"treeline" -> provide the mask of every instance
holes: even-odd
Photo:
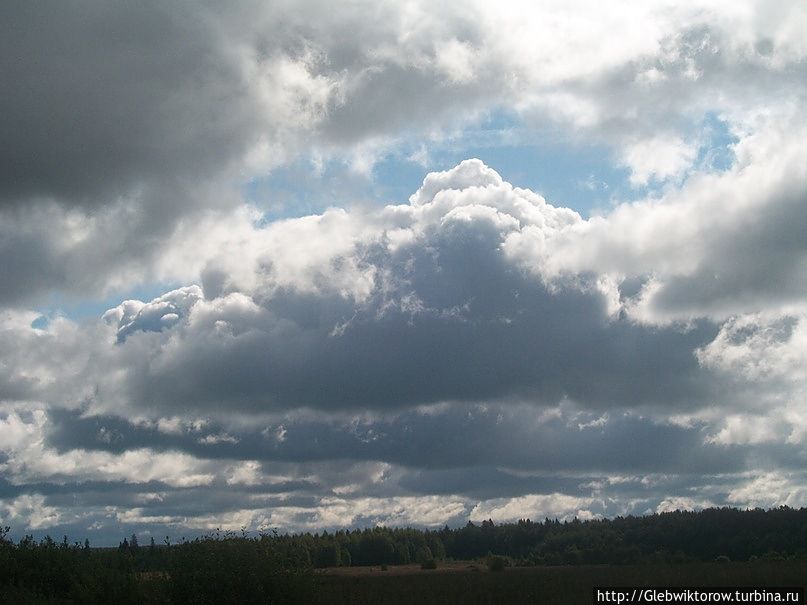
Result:
[[[480,559],[518,566],[547,565],[666,563],[704,561],[806,558],[807,554],[807,509],[780,508],[771,510],[708,509],[700,512],[674,512],[638,517],[563,522],[547,519],[537,523],[527,519],[498,525],[489,520],[453,529],[426,530],[385,528],[287,535],[272,533],[253,537],[219,532],[192,541],[139,544],[136,535],[122,540],[118,548],[92,548],[87,541],[70,543],[66,537],[57,542],[50,538],[38,541],[28,536],[17,542],[8,539],[9,528],[0,528],[0,593],[8,603],[148,603],[181,605],[187,603],[312,603],[318,585],[313,569],[318,567],[417,564],[429,569],[445,559],[464,560]]]
[[[246,537],[229,534],[207,536],[178,544],[157,546],[153,541],[147,546],[139,546],[136,539],[127,539],[117,548],[91,548],[87,542],[70,544],[65,536],[60,543],[48,538],[36,542],[29,536],[15,543],[5,538],[10,528],[0,528],[0,603],[31,604],[65,604],[107,605],[111,603],[129,605],[263,604],[270,603],[306,604],[312,602],[316,593],[316,583],[310,567],[290,552],[283,550],[273,536]]]
[[[277,537],[315,567],[420,563],[433,559],[471,560],[493,554],[505,556],[515,565],[623,564],[647,561],[710,561],[726,558],[737,561],[746,561],[754,558],[807,557],[807,510],[782,507],[767,511],[760,509],[742,511],[730,508],[709,509],[698,512],[671,512],[646,516],[562,522],[548,519],[538,522],[527,520],[497,525],[493,521],[471,522],[457,529],[424,530],[379,528]]]

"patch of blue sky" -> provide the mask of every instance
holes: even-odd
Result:
[[[385,181],[354,171],[343,158],[325,160],[320,164],[305,155],[286,165],[275,169],[268,175],[250,180],[243,188],[243,195],[246,201],[254,205],[264,213],[263,222],[308,215],[321,212],[328,207],[347,207],[359,204],[386,202],[393,200],[384,198]],[[421,181],[424,175],[422,167],[419,171]]]
[[[724,171],[729,169],[733,164],[736,158],[732,147],[739,141],[738,137],[731,132],[728,122],[723,119],[717,114],[713,112],[707,112],[700,125],[701,141],[696,165],[700,171]]]
[[[405,203],[420,185],[427,171],[448,170],[466,158],[476,157],[497,171],[511,184],[539,192],[550,204],[572,208],[585,217],[606,212],[616,204],[659,194],[668,183],[651,180],[645,187],[630,184],[630,170],[618,161],[617,151],[603,144],[586,143],[566,137],[557,129],[527,127],[516,114],[501,111],[488,114],[478,123],[442,137],[407,137],[379,153],[370,173],[357,172],[351,165],[349,157],[333,157],[322,162],[314,162],[310,157],[302,157],[264,177],[252,180],[244,188],[244,197],[265,212],[265,222],[319,212],[330,206],[340,207],[370,204]],[[698,142],[698,156],[692,168],[696,171],[721,171],[730,167],[734,159],[731,146],[736,140],[730,133],[727,123],[715,114],[708,112],[700,122],[694,122],[689,136]]]
[[[516,186],[531,189],[541,194],[552,204],[571,207],[585,216],[608,208],[614,199],[634,198],[640,193],[629,182],[629,170],[615,163],[611,150],[602,145],[586,145],[564,141],[556,134],[538,133],[525,127],[516,116],[503,112],[493,112],[480,123],[443,137],[412,137],[403,139],[377,156],[371,174],[356,172],[351,166],[348,158],[332,158],[319,164],[304,156],[264,177],[251,180],[244,188],[245,198],[265,212],[267,221],[319,212],[328,207],[367,204],[405,203],[421,184],[426,172],[449,169],[465,159],[476,157],[500,173],[505,180]]]
[[[504,180],[515,186],[532,190],[542,195],[552,205],[569,207],[586,216],[610,206],[613,201],[636,195],[629,182],[629,170],[614,163],[611,151],[603,146],[565,142],[553,137],[545,137],[540,134],[508,129],[484,128],[444,145],[438,144],[428,150],[429,168],[435,170],[445,170],[470,157],[476,157],[498,172]],[[387,172],[394,175],[394,168]]]
[[[634,190],[638,197],[659,197],[671,187],[680,188],[692,174],[715,173],[727,171],[733,166],[736,159],[734,146],[740,139],[731,132],[729,123],[714,112],[706,112],[700,121],[693,122],[689,130],[685,135],[685,139],[688,143],[696,146],[697,153],[689,168],[681,174],[671,178],[659,180],[651,178],[648,183]]]

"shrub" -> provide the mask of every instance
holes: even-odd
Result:
[[[426,570],[433,570],[437,568],[437,564],[435,560],[433,559],[429,559],[424,561],[421,563],[421,569]]]
[[[502,572],[507,565],[507,561],[504,557],[496,555],[490,555],[487,559],[487,563],[488,569],[492,572]]]

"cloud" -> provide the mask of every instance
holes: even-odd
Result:
[[[9,502],[3,502],[4,518],[11,522],[23,522],[26,527],[34,530],[51,527],[62,522],[63,518],[57,508],[45,505],[45,498],[39,494],[29,495],[25,494]]]
[[[707,113],[717,115],[738,132],[753,133],[760,115],[784,105],[800,106],[804,95],[804,46],[797,32],[806,15],[797,2],[787,6],[786,18],[764,6],[750,5],[655,2],[619,11],[592,3],[493,6],[483,3],[444,6],[360,4],[323,11],[320,2],[236,3],[225,11],[211,4],[99,4],[90,0],[46,8],[8,3],[0,50],[5,72],[15,84],[2,99],[4,149],[0,158],[0,250],[7,261],[1,270],[0,304],[22,306],[59,292],[82,295],[130,288],[135,283],[165,277],[163,256],[176,232],[205,219],[211,209],[224,221],[240,203],[239,186],[300,156],[343,159],[382,155],[399,140],[447,136],[499,109],[518,115],[532,138],[560,125],[571,139],[604,144],[631,169],[634,183],[679,179],[693,169],[702,132],[691,125]],[[172,276],[185,284],[192,269],[175,267]],[[372,167],[375,157],[363,157],[363,166]]]
[[[589,519],[595,516],[588,509],[592,503],[591,498],[578,498],[561,494],[551,494],[547,495],[532,495],[506,500],[498,500],[482,502],[475,506],[470,515],[472,519],[479,520],[491,519],[500,522],[510,522],[528,518],[539,520],[546,518],[570,520],[572,518]]]
[[[163,524],[176,530],[215,527],[215,519],[256,526],[273,523],[289,528],[413,522],[434,525],[482,516],[504,520],[524,516],[590,517],[719,503],[758,502],[742,490],[748,472],[795,472],[803,465],[801,313],[772,311],[665,323],[636,311],[650,284],[661,288],[676,270],[646,278],[628,262],[622,275],[594,265],[574,272],[555,270],[572,240],[588,232],[594,240],[605,221],[619,222],[643,204],[587,221],[571,210],[552,206],[534,192],[514,187],[477,159],[428,176],[407,204],[375,209],[330,209],[321,214],[259,225],[245,214],[222,230],[210,222],[212,246],[197,245],[200,283],[170,291],[150,301],[126,300],[97,319],[78,323],[59,316],[36,328],[36,313],[9,311],[3,316],[5,406],[3,455],[8,507],[23,495],[36,495],[62,516],[29,514],[31,527],[41,517],[66,526],[85,518],[61,503],[62,494],[81,491],[99,528]],[[646,204],[645,212],[663,217],[680,202],[675,198]],[[113,489],[121,491],[113,513],[99,511]],[[663,238],[637,242],[651,251]]]
[[[106,312],[102,318],[108,322],[117,323],[117,342],[124,342],[128,334],[138,331],[161,331],[172,326],[179,321],[180,316],[186,316],[192,306],[204,297],[202,291],[198,286],[192,286],[173,291],[146,303],[136,300],[125,301],[117,307]]]
[[[661,135],[654,138],[641,140],[635,144],[628,146],[624,153],[624,161],[631,169],[631,182],[635,185],[645,185],[652,179],[664,180],[679,175],[692,166],[697,156],[698,150],[696,146],[689,144],[677,137],[666,138]]]
[[[0,236],[0,250],[6,250],[0,303],[20,304],[58,290],[76,294],[124,287],[153,274],[164,243],[178,226],[210,208],[232,210],[239,201],[231,183],[242,170],[268,170],[295,147],[283,142],[289,133],[308,133],[326,109],[335,84],[327,75],[313,72],[318,55],[303,48],[282,48],[292,41],[274,36],[283,26],[261,10],[257,20],[271,25],[263,36],[253,26],[234,36],[239,27],[248,23],[243,12],[258,8],[245,2],[225,12],[209,5],[180,4],[169,8],[151,3],[135,6],[90,2],[34,8],[20,3],[7,5],[0,51],[8,78],[15,83],[0,104],[4,145],[0,159],[0,213],[4,227]]]
[[[728,496],[729,501],[736,505],[743,505],[747,507],[756,507],[769,508],[777,505],[781,506],[785,505],[797,508],[803,507],[807,497],[801,477],[793,477],[781,472],[770,472],[746,481],[731,490]]]
[[[784,133],[799,128],[793,114],[767,123],[755,134],[739,141],[735,148],[739,160],[726,172],[701,174],[688,180],[681,188],[671,188],[658,196],[619,206],[607,215],[580,222],[554,236],[548,247],[545,233],[530,228],[510,234],[505,244],[508,254],[544,278],[589,272],[608,275],[627,285],[626,311],[639,322],[660,324],[702,318],[723,321],[733,315],[758,312],[787,313],[788,309],[799,308],[804,298],[801,275],[805,250],[796,232],[806,219],[801,201],[807,188],[802,160],[804,152],[800,137],[791,138]],[[637,279],[640,288],[631,290]]]
[[[105,373],[89,368],[85,377],[94,381],[93,403],[103,410],[118,406],[155,411],[166,417],[188,409],[214,410],[225,401],[233,409],[269,412],[300,407],[328,409],[393,409],[454,400],[481,401],[516,397],[551,405],[566,398],[592,405],[699,406],[705,373],[692,352],[715,335],[708,323],[689,329],[649,329],[620,317],[605,283],[590,275],[550,282],[531,275],[508,256],[507,241],[525,232],[545,240],[545,256],[551,256],[552,240],[583,222],[574,211],[553,207],[533,192],[513,187],[478,160],[468,160],[450,171],[430,174],[408,204],[374,211],[327,210],[324,214],[282,221],[241,234],[240,243],[211,259],[202,272],[202,285],[172,291],[148,303],[128,301],[104,314],[118,341],[103,354]]]
[[[134,449],[161,452],[184,451],[197,458],[245,461],[255,482],[263,475],[255,461],[268,464],[323,463],[334,459],[374,464],[378,461],[425,471],[406,475],[407,488],[420,492],[422,484],[441,493],[489,492],[499,489],[523,489],[545,484],[539,479],[530,480],[524,473],[550,474],[554,471],[569,473],[726,473],[740,471],[745,463],[745,449],[711,441],[705,422],[686,428],[621,411],[600,426],[580,430],[580,425],[597,415],[581,410],[559,408],[543,409],[528,403],[477,404],[455,403],[436,410],[432,407],[389,414],[373,414],[363,418],[345,413],[322,418],[320,413],[306,417],[292,411],[278,418],[246,416],[244,426],[212,419],[202,429],[189,426],[180,432],[167,434],[159,430],[159,422],[134,424],[113,416],[80,417],[77,412],[50,412],[47,444],[61,454],[74,450],[98,450],[118,454]],[[436,470],[487,468],[487,481],[481,486],[473,472],[447,477]],[[120,436],[113,440],[99,438],[100,429]],[[230,435],[233,439],[203,439],[209,435]],[[275,438],[279,426],[285,431],[283,440]],[[628,439],[634,444],[631,448],[619,447]]]
[[[90,451],[74,449],[61,453],[45,446],[43,442],[47,419],[43,411],[35,411],[30,422],[25,422],[18,413],[13,412],[0,422],[0,426],[11,433],[11,439],[4,439],[0,446],[6,454],[6,458],[0,466],[8,476],[19,482],[28,483],[44,480],[56,482],[90,480],[141,482],[158,480],[175,487],[184,487],[209,484],[214,476],[203,472],[203,465],[188,455],[176,452],[155,453],[146,449],[128,450],[118,456],[101,451]]]
[[[188,425],[180,434],[160,432],[156,423],[128,422],[112,417],[12,413],[4,418],[4,456],[0,500],[15,527],[52,528],[105,540],[158,526],[171,535],[223,527],[232,529],[271,527],[294,530],[366,526],[377,524],[436,526],[490,518],[501,522],[526,516],[534,519],[608,516],[713,504],[757,505],[752,478],[771,475],[777,490],[766,489],[769,499],[786,498],[788,503],[797,503],[804,459],[768,444],[725,445],[710,443],[703,425],[685,429],[630,415],[611,417],[603,426],[580,429],[594,415],[572,408],[541,410],[530,405],[453,405],[359,422],[347,416],[329,421],[288,417],[285,441],[269,440],[263,425],[254,421],[239,428],[211,421],[204,427]],[[199,443],[198,436],[226,432],[239,440]],[[112,442],[96,439],[99,425],[118,432],[120,439]],[[30,500],[38,507],[21,507]]]
[[[622,274],[610,271],[608,254],[589,255],[591,245],[620,249],[611,242],[638,232],[628,219],[639,212],[646,224],[662,223],[677,207],[680,198],[642,203],[587,221],[568,209],[554,207],[532,191],[513,187],[479,160],[467,160],[451,170],[428,175],[409,203],[375,210],[329,210],[319,215],[278,221],[262,227],[243,219],[229,235],[212,234],[213,247],[197,246],[201,286],[182,287],[147,302],[126,301],[104,314],[105,321],[78,325],[60,318],[43,329],[31,327],[31,316],[9,314],[4,338],[18,346],[8,348],[6,380],[9,400],[35,400],[102,413],[146,415],[178,429],[184,414],[212,415],[225,401],[228,409],[250,414],[282,413],[299,408],[385,412],[448,401],[484,402],[527,401],[547,407],[569,400],[589,409],[634,407],[659,413],[703,413],[714,405],[731,405],[740,417],[761,390],[744,388],[747,397],[722,392],[742,379],[737,338],[727,335],[735,324],[679,314],[687,323],[662,323],[648,314],[648,297],[680,274],[680,267],[718,259],[670,257],[667,270],[643,279],[644,268],[626,255]],[[670,239],[666,235],[631,243],[651,256]],[[574,253],[592,265],[559,272],[558,265],[573,260],[571,242],[580,242]],[[789,404],[774,425],[795,427],[799,409]],[[794,353],[790,371],[793,392],[801,383],[796,374],[801,353]],[[716,179],[745,178],[746,173],[728,173]],[[197,440],[220,441],[213,430]],[[778,356],[772,348],[759,364]],[[767,198],[753,201],[759,205],[778,203]],[[745,355],[764,351],[756,344]]]
[[[673,498],[665,499],[658,505],[655,512],[660,513],[679,511],[702,510],[706,508],[714,507],[713,503],[706,500],[699,501],[691,498],[683,497],[675,497]]]
[[[163,525],[174,531],[244,525],[301,529],[385,523],[438,525],[475,518],[586,517],[729,504],[740,506],[801,503],[804,456],[805,192],[805,9],[799,4],[654,2],[628,8],[578,2],[441,5],[360,3],[329,11],[315,1],[155,6],[82,2],[45,8],[12,2],[1,9],[0,61],[14,85],[1,100],[0,181],[0,515],[35,530],[59,527],[100,536]],[[366,179],[386,153],[433,165],[432,141],[470,145],[464,131],[506,114],[515,141],[557,141],[605,150],[615,167],[624,166],[633,197],[590,219],[512,184],[478,159],[429,174],[408,200],[368,208],[340,191],[326,193],[336,206],[282,220],[246,203],[244,190],[277,168],[301,161],[341,165]],[[164,293],[143,301],[128,293],[101,318],[76,319],[27,309],[130,292],[141,283]]]

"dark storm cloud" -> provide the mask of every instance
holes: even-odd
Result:
[[[232,209],[235,201],[231,170],[242,170],[244,157],[260,140],[281,147],[278,132],[286,128],[306,130],[310,124],[302,115],[312,95],[298,79],[291,91],[273,62],[295,66],[299,56],[289,57],[278,40],[261,55],[255,47],[254,29],[244,28],[242,37],[232,36],[246,3],[223,9],[204,3],[133,3],[84,0],[73,3],[7,2],[0,7],[0,66],[5,90],[0,101],[0,223],[0,252],[6,260],[0,270],[0,305],[30,304],[46,293],[95,294],[110,286],[124,290],[149,276],[177,225],[207,209]],[[270,22],[266,33],[271,39],[278,23]],[[253,6],[256,16],[266,13]]]
[[[198,178],[244,149],[249,139],[257,110],[253,98],[245,93],[245,85],[236,57],[225,54],[207,6],[186,4],[99,2],[91,0],[72,3],[5,2],[0,10],[0,20],[4,25],[0,45],[6,93],[0,101],[0,137],[4,141],[0,154],[0,198],[7,203],[25,203],[32,198],[57,198],[73,204],[102,205],[151,180]]]
[[[581,476],[519,476],[495,467],[480,464],[461,468],[410,471],[404,474],[398,482],[401,487],[414,493],[427,494],[464,494],[476,499],[509,498],[536,493],[562,493],[577,496],[588,496],[592,490],[584,484],[596,478]]]
[[[0,250],[5,260],[0,269],[0,305],[29,304],[47,292],[96,293],[111,284],[119,288],[140,281],[181,219],[204,208],[230,207],[233,196],[215,181],[262,133],[272,130],[245,78],[240,59],[224,45],[210,7],[188,4],[101,2],[90,0],[71,3],[7,2],[0,7],[0,60],[4,81],[0,126]]]
[[[371,302],[351,306],[343,298],[278,292],[255,307],[224,307],[213,313],[216,320],[234,325],[233,337],[224,341],[209,338],[214,324],[189,324],[174,332],[171,350],[157,369],[135,353],[160,336],[130,331],[120,353],[128,359],[124,386],[131,402],[170,415],[185,409],[214,410],[224,401],[241,410],[278,410],[304,406],[327,409],[389,409],[449,400],[482,401],[516,396],[550,404],[566,398],[600,407],[661,404],[683,408],[700,406],[708,385],[692,351],[711,340],[718,330],[706,322],[686,331],[675,328],[647,328],[625,319],[609,319],[601,293],[572,286],[552,289],[512,265],[498,249],[500,235],[483,223],[461,223],[436,229],[422,244],[395,255],[380,252],[362,257],[381,273],[390,273],[406,281],[398,290],[380,289]],[[416,312],[400,303],[408,298],[419,300]],[[346,325],[338,335],[333,328]]]
[[[411,505],[419,499],[435,499],[426,508],[448,502],[465,503],[460,512],[446,513],[438,523],[462,524],[469,518],[571,515],[582,509],[592,514],[618,515],[731,502],[759,502],[766,484],[755,484],[759,476],[780,490],[796,485],[803,462],[798,444],[721,445],[710,442],[707,426],[678,427],[629,414],[596,415],[567,406],[547,411],[528,405],[472,405],[454,404],[420,412],[406,412],[389,418],[316,420],[287,417],[259,426],[237,428],[216,422],[188,423],[168,435],[153,426],[136,425],[111,417],[81,417],[75,413],[51,414],[43,445],[66,455],[77,447],[87,455],[100,450],[123,454],[133,451],[191,452],[214,477],[208,484],[183,487],[158,481],[71,481],[68,473],[53,481],[2,482],[0,499],[15,510],[30,508],[36,519],[62,510],[60,529],[86,535],[92,521],[106,527],[88,533],[93,538],[108,540],[163,524],[166,533],[198,533],[200,528],[228,524],[256,526],[263,518],[283,528],[362,526],[385,518],[383,511]],[[227,433],[239,441],[204,446],[199,436]],[[48,448],[42,452],[58,466],[60,458]],[[84,517],[83,526],[69,521],[79,510]]]
[[[458,404],[431,413],[407,412],[388,419],[327,421],[285,419],[279,424],[248,430],[235,431],[212,422],[202,430],[188,429],[176,434],[166,434],[154,428],[138,427],[114,417],[81,418],[74,413],[54,414],[46,443],[62,452],[77,448],[121,453],[129,449],[148,447],[159,451],[182,450],[200,458],[258,460],[268,463],[319,463],[335,460],[385,462],[413,469],[460,469],[469,489],[479,486],[475,478],[461,469],[489,468],[492,486],[503,480],[523,489],[531,480],[494,469],[498,467],[545,473],[699,473],[708,474],[740,472],[748,462],[749,448],[704,443],[707,436],[700,427],[690,428],[660,424],[633,416],[598,417],[587,413],[544,418],[542,410],[526,405],[471,406]],[[199,438],[224,433],[234,436],[237,441],[206,445]],[[791,448],[791,465],[799,465],[798,448]],[[773,447],[774,465],[785,462]],[[105,438],[111,434],[119,436],[113,440]],[[410,482],[422,475],[411,475]],[[426,473],[423,478],[439,476]]]
[[[548,239],[581,221],[573,211],[552,207],[530,191],[515,189],[476,159],[443,173],[430,174],[409,205],[391,206],[375,213],[331,211],[246,232],[247,251],[226,250],[222,277],[172,291],[149,302],[126,301],[104,314],[104,322],[76,325],[62,319],[43,330],[32,329],[26,316],[10,320],[0,339],[18,345],[3,353],[10,385],[17,384],[17,400],[45,398],[72,407],[163,417],[189,414],[213,414],[223,406],[238,412],[277,412],[301,407],[334,411],[386,411],[449,401],[482,402],[521,400],[548,407],[566,399],[591,409],[639,407],[696,411],[716,396],[719,385],[710,371],[701,367],[695,352],[713,340],[720,327],[705,321],[683,326],[646,326],[631,319],[613,298],[620,293],[596,275],[587,273],[546,281],[509,256],[506,244],[514,234]],[[40,365],[46,358],[54,372]]]
[[[425,130],[471,97],[468,87],[447,86],[433,68],[435,39],[464,33],[470,26],[456,14],[442,26],[430,22],[409,24],[420,32],[415,45],[385,58],[374,50],[401,36],[400,8],[358,6],[335,15],[317,2],[264,4],[245,1],[222,7],[210,3],[106,2],[83,0],[73,3],[7,2],[0,9],[0,63],[5,91],[0,100],[0,250],[5,260],[0,271],[0,306],[35,305],[46,294],[95,295],[109,287],[124,290],[153,277],[155,268],[178,225],[196,222],[207,208],[230,212],[239,202],[237,186],[302,152],[311,153],[323,147],[346,151],[373,136],[394,136],[417,120]],[[490,97],[498,88],[476,85],[474,95]],[[395,98],[420,99],[389,104],[387,84]],[[423,50],[429,58],[424,65],[412,58]]]
[[[5,260],[0,266],[0,305],[15,308],[40,305],[47,295],[76,304],[88,298],[94,300],[107,289],[126,290],[141,283],[146,276],[153,277],[153,270],[178,224],[192,216],[199,217],[205,208],[226,206],[233,197],[209,184],[184,182],[167,184],[151,182],[142,184],[123,198],[114,197],[98,203],[98,208],[71,208],[63,199],[42,201],[25,198],[15,201],[12,206],[0,210],[0,252]]]

